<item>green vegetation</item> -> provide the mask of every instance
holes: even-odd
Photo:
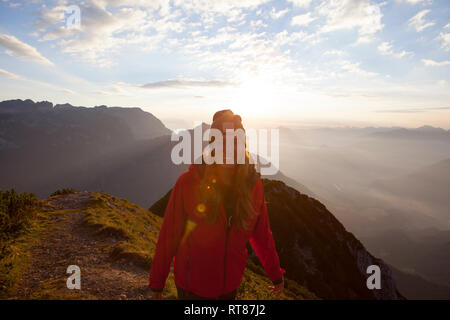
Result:
[[[77,192],[78,191],[72,188],[65,188],[63,189],[59,189],[51,194],[50,197],[55,196],[63,195],[72,194]]]
[[[8,289],[14,284],[21,272],[26,266],[28,259],[26,252],[34,233],[42,226],[35,221],[38,215],[38,210],[40,206],[40,202],[34,194],[28,193],[18,194],[14,189],[7,191],[0,191],[0,298],[4,297]]]
[[[125,258],[144,268],[149,268],[151,264],[151,257],[153,256],[160,225],[162,221],[162,219],[151,214],[137,205],[131,203],[126,199],[120,199],[105,193],[94,194],[86,209],[87,215],[84,222],[88,226],[94,229],[97,234],[115,238],[119,240],[115,246],[112,254],[115,259]]]
[[[24,193],[18,194],[15,190],[5,191],[0,191],[0,299],[7,298],[12,292],[14,287],[20,279],[24,271],[29,267],[32,258],[29,250],[42,239],[40,238],[50,225],[52,216],[66,214],[71,210],[42,211],[46,201],[39,201],[37,197],[31,193]],[[33,298],[39,298],[38,295],[45,297],[45,292],[38,292],[33,293]],[[47,284],[44,289],[51,288]]]
[[[60,279],[48,280],[43,282],[36,291],[35,291],[30,295],[30,299],[47,300],[96,300],[96,297],[88,294],[81,290],[66,290],[66,278],[58,278]]]
[[[87,215],[84,222],[99,235],[106,237],[112,237],[118,240],[111,252],[111,257],[116,260],[122,259],[133,262],[136,265],[149,270],[155,250],[157,239],[162,219],[137,205],[131,203],[126,199],[122,199],[103,193],[96,193],[92,198],[86,209]],[[164,294],[165,298],[177,298],[176,288],[173,279],[173,274],[171,273],[165,287]]]
[[[0,191],[0,239],[4,241],[5,240],[10,239],[17,235],[27,224],[33,213],[39,205],[39,201],[35,195],[31,193],[26,193],[18,194],[14,189],[7,191]]]

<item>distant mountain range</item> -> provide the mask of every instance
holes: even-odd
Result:
[[[171,142],[171,131],[158,119],[151,114],[138,108],[125,108],[100,106],[91,108],[77,107],[67,104],[54,106],[51,102],[34,102],[30,100],[12,100],[0,102],[0,155],[3,163],[0,169],[0,188],[15,188],[19,191],[31,191],[44,198],[57,189],[71,187],[81,190],[104,191],[122,197],[146,207],[161,197],[171,188],[179,174],[187,169],[187,165],[174,165],[170,157],[172,148],[177,142]],[[279,172],[273,178],[279,179],[307,194],[314,195],[307,187]],[[210,125],[204,124],[204,130]]]
[[[411,139],[437,140],[443,140],[450,141],[450,130],[445,130],[441,128],[438,128],[426,125],[421,127],[412,129],[402,128],[397,128],[392,130],[380,132],[375,132],[371,135],[381,138]]]
[[[129,108],[98,106],[92,108],[71,106],[70,104],[61,104],[53,105],[53,103],[45,101],[41,102],[34,102],[31,100],[11,100],[0,102],[0,114],[2,120],[10,120],[1,124],[5,124],[25,125],[34,128],[51,124],[55,130],[62,130],[65,124],[69,125],[66,129],[75,128],[95,130],[95,126],[99,126],[98,129],[106,130],[111,130],[115,125],[117,131],[121,132],[122,137],[126,137],[131,132],[133,139],[149,139],[172,133],[161,121],[150,113],[146,112],[139,108]],[[2,130],[3,133],[7,133],[7,130]],[[53,131],[52,133],[65,133]],[[55,119],[59,122],[54,123]],[[18,114],[21,118],[17,118]]]
[[[449,130],[428,126],[409,129],[395,127],[389,128],[280,128],[280,151],[281,167],[288,176],[307,185],[321,202],[344,224],[347,229],[355,234],[371,252],[403,272],[415,272],[416,277],[402,277],[412,281],[419,280],[409,288],[425,286],[421,292],[429,294],[432,287],[441,292],[438,287],[447,285],[450,280],[450,275],[444,270],[448,269],[448,241],[440,231],[450,230],[449,199],[450,172],[448,164],[450,157],[450,147]],[[435,240],[430,242],[416,236],[427,228],[435,228]],[[420,281],[420,277],[429,282],[434,282],[437,286]],[[402,242],[405,232],[409,239]],[[411,290],[404,294],[409,299]],[[399,287],[402,294],[404,287]]]
[[[392,275],[396,281],[397,287],[408,299],[433,300],[450,300],[450,286],[439,285],[429,281],[416,274],[406,273],[408,272],[403,272],[394,267],[390,265],[390,269],[392,270]]]
[[[159,194],[153,195],[152,186],[157,187],[160,182],[154,180],[161,171],[157,168],[166,166],[168,162],[155,163],[152,159],[160,155],[156,152],[147,158],[139,158],[142,153],[160,145],[158,138],[165,137],[164,142],[171,132],[161,121],[152,115],[137,108],[108,108],[103,106],[91,108],[75,107],[66,104],[53,106],[50,102],[41,102],[35,103],[30,100],[13,100],[0,103],[0,155],[3,163],[0,169],[0,188],[15,188],[20,191],[32,191],[42,198],[47,197],[53,190],[70,186],[82,189],[90,187],[107,190],[122,196],[127,196],[127,182],[131,180],[134,187],[130,192],[134,194],[137,188],[141,189],[142,197],[133,200],[142,204],[146,196],[152,202]],[[120,168],[132,171],[140,160],[139,174],[124,176]],[[121,178],[116,179],[112,176],[104,176],[103,173],[108,173],[110,169]],[[170,188],[173,182],[168,175],[166,189]],[[109,185],[108,181],[124,184],[123,186]],[[124,192],[117,192],[120,188]]]
[[[449,189],[450,183],[450,159],[446,159],[435,164],[423,167],[407,175],[397,177],[390,179],[378,180],[373,183],[373,187],[378,189],[379,191],[409,199],[428,203],[433,206],[441,206],[443,213],[443,219],[447,219],[450,227],[450,213],[447,211],[450,206],[450,193]]]
[[[446,287],[450,287],[450,231],[444,231],[433,228],[419,230],[407,230],[389,229],[376,235],[369,237],[361,237],[361,240],[371,252],[387,261],[398,269],[407,273],[418,275],[422,278]]]

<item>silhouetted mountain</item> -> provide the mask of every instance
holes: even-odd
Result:
[[[447,211],[450,206],[450,196],[448,188],[450,185],[450,159],[446,159],[435,164],[421,168],[410,174],[403,176],[390,179],[378,180],[372,185],[380,191],[391,194],[394,194],[403,198],[407,198],[428,203],[433,206],[441,206],[447,219],[450,221],[450,213]]]
[[[398,288],[407,299],[434,300],[450,300],[450,286],[446,286],[440,285],[430,282],[418,275],[405,272],[401,271],[394,267],[390,265],[392,272],[393,278],[394,278]]]
[[[73,181],[74,176],[80,178],[72,184],[77,188],[84,190],[103,190],[113,195],[126,198],[135,203],[147,207],[157,199],[164,195],[173,185],[178,177],[187,167],[187,165],[175,165],[171,159],[171,151],[176,142],[172,142],[170,136],[163,136],[147,141],[142,141],[125,149],[120,152],[97,159],[86,166],[78,168],[69,174]]]
[[[111,107],[102,106],[106,112],[117,117],[121,119],[130,127],[133,134],[136,139],[151,139],[160,136],[167,135],[171,133],[160,120],[150,113],[146,112],[139,108],[133,108]]]
[[[272,176],[262,175],[262,178],[265,178],[274,180],[278,180],[284,182],[286,185],[295,189],[303,194],[307,195],[311,197],[315,197],[315,194],[308,188],[304,185],[300,183],[295,180],[288,177],[280,171],[278,171],[278,173]]]
[[[81,190],[104,191],[122,197],[146,207],[164,195],[175,182],[180,173],[187,169],[188,165],[174,165],[171,159],[171,150],[179,141],[171,141],[170,131],[154,116],[137,108],[125,108],[100,106],[92,108],[78,107],[67,104],[54,106],[49,102],[34,103],[30,100],[12,100],[0,103],[0,155],[3,163],[0,169],[0,188],[14,188],[19,191],[28,191],[36,193],[40,198],[44,198],[57,189],[71,187]],[[281,180],[305,193],[313,194],[308,188],[278,172],[275,178]],[[203,132],[209,128],[209,124],[202,123]],[[193,131],[187,130],[192,135]]]
[[[383,261],[373,257],[351,233],[347,232],[341,223],[318,201],[299,192],[280,181],[264,179],[263,181],[271,226],[281,262],[282,267],[286,269],[288,277],[296,281],[321,298],[328,299],[403,299],[397,290],[389,268]],[[366,281],[369,275],[365,272],[370,265],[378,265],[381,270],[381,290],[369,290],[366,285]],[[149,209],[158,216],[163,216],[170,195],[170,191]],[[253,253],[248,255],[255,264],[259,264],[258,257]]]
[[[380,132],[372,133],[373,136],[381,138],[409,139],[437,140],[441,140],[450,141],[450,130],[445,130],[441,128],[434,127],[426,125],[421,127],[413,129],[399,128],[390,131],[384,132]]]
[[[419,230],[387,230],[370,237],[361,237],[361,239],[372,252],[400,270],[414,274],[419,276],[438,285],[450,286],[450,231],[444,231],[433,228]]]
[[[32,191],[42,198],[46,197],[54,190],[69,186],[83,189],[86,179],[94,179],[98,172],[107,168],[110,162],[117,162],[117,159],[127,160],[126,150],[138,150],[147,143],[143,138],[167,135],[171,132],[156,118],[152,115],[135,108],[108,108],[104,106],[91,108],[79,107],[74,107],[68,104],[54,106],[49,102],[41,102],[35,103],[30,100],[11,100],[0,103],[0,155],[2,162],[0,169],[0,188],[15,188],[22,191]]]
[[[58,104],[54,106],[51,102],[45,101],[35,103],[31,100],[9,100],[0,102],[0,112],[1,120],[7,120],[16,124],[37,127],[48,125],[55,128],[46,128],[54,133],[66,133],[64,132],[55,132],[58,128],[65,124],[69,124],[69,128],[74,128],[92,125],[97,125],[102,130],[107,129],[111,130],[110,118],[116,118],[119,128],[128,127],[124,132],[131,131],[134,139],[148,139],[172,133],[164,125],[161,121],[150,113],[144,111],[139,108],[129,108],[98,106],[93,108],[79,107],[72,106],[71,104]],[[53,123],[52,120],[57,120],[62,123]],[[91,122],[86,122],[87,118],[91,118]]]

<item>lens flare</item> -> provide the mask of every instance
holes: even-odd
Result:
[[[197,205],[197,211],[201,213],[204,213],[206,210],[206,208],[205,204],[201,203]],[[209,189],[210,187],[211,186],[206,187]]]
[[[190,220],[187,220],[186,225],[186,227],[183,235],[181,241],[181,243],[184,243],[187,239],[190,233],[193,231],[197,224],[194,222]]]

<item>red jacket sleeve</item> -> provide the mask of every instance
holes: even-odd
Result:
[[[285,270],[281,268],[272,233],[270,227],[269,219],[267,209],[262,183],[259,179],[258,183],[260,184],[262,197],[263,199],[257,223],[249,240],[252,246],[268,275],[273,283],[277,283],[281,280],[282,276],[285,272]]]
[[[171,193],[170,197],[164,216],[161,228],[159,234],[155,252],[152,263],[149,276],[149,285],[148,287],[156,291],[160,291],[164,288],[167,277],[170,271],[170,267],[177,250],[184,228],[186,217],[183,207],[182,189],[180,179],[178,179]]]

